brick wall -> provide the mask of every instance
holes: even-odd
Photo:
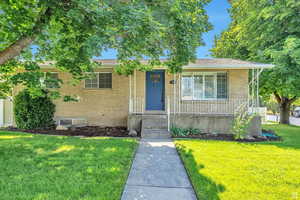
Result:
[[[56,110],[55,117],[81,117],[87,119],[89,125],[112,126],[125,126],[127,122],[129,103],[129,77],[124,76],[120,76],[114,73],[112,77],[112,89],[84,89],[84,81],[74,87],[71,83],[71,75],[64,72],[60,72],[58,77],[64,81],[64,83],[60,91],[62,95],[77,95],[79,98],[79,102],[64,102],[61,100],[56,100]],[[220,71],[228,71],[229,93],[229,98],[242,97],[247,98],[248,92],[248,70],[218,70]],[[136,77],[136,96],[145,98],[145,72],[137,72]],[[173,75],[166,72],[165,77],[165,87],[166,89],[165,96],[172,96],[174,92],[173,85],[169,83],[173,79]],[[132,76],[132,96],[134,96],[134,76]],[[107,69],[97,70],[100,72],[112,72],[112,69]],[[213,70],[196,70],[199,71],[215,71]]]

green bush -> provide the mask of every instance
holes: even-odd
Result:
[[[247,136],[248,132],[247,131],[253,118],[257,115],[253,114],[250,114],[247,112],[242,112],[238,114],[234,118],[231,130],[234,135],[234,137],[237,141],[239,139],[243,139]]]
[[[201,130],[194,128],[182,128],[174,127],[175,126],[171,127],[171,132],[173,136],[180,136],[178,137],[186,136],[195,135],[202,134]]]
[[[49,96],[47,91],[42,91],[43,95],[37,97],[33,97],[28,90],[25,89],[17,94],[14,99],[14,111],[15,121],[18,128],[25,129],[45,129],[54,128],[55,123],[53,119],[55,110],[55,104],[51,100]]]

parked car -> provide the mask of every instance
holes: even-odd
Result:
[[[294,117],[300,117],[300,107],[295,107],[295,108],[292,114]]]

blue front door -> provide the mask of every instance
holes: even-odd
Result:
[[[164,100],[165,101],[164,95],[165,83],[165,74],[164,70],[156,70],[152,71],[146,72],[146,110],[164,110],[165,108]]]

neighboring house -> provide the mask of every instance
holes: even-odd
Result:
[[[60,100],[56,101],[56,111],[55,115],[56,119],[62,123],[71,123],[71,120],[76,121],[86,121],[88,125],[111,126],[128,126],[129,129],[141,130],[141,122],[144,116],[158,116],[158,119],[166,120],[168,128],[172,125],[185,128],[192,127],[202,129],[207,132],[226,133],[230,133],[230,128],[234,113],[242,106],[253,107],[256,101],[255,94],[257,95],[258,82],[257,78],[262,69],[269,68],[273,65],[255,63],[229,59],[199,59],[195,62],[183,67],[182,73],[178,74],[170,74],[165,67],[157,67],[151,71],[145,72],[135,71],[133,75],[129,76],[119,75],[114,72],[114,67],[117,65],[116,60],[96,60],[102,62],[103,66],[96,70],[94,78],[86,80],[75,86],[68,83],[71,79],[71,75],[65,72],[59,72],[54,68],[46,64],[41,65],[43,70],[53,72],[53,76],[62,79],[64,83],[59,90],[63,95],[77,95],[79,102],[64,102]],[[260,121],[258,118],[254,124],[253,134],[259,134],[260,130]],[[249,82],[249,70],[254,76]]]

